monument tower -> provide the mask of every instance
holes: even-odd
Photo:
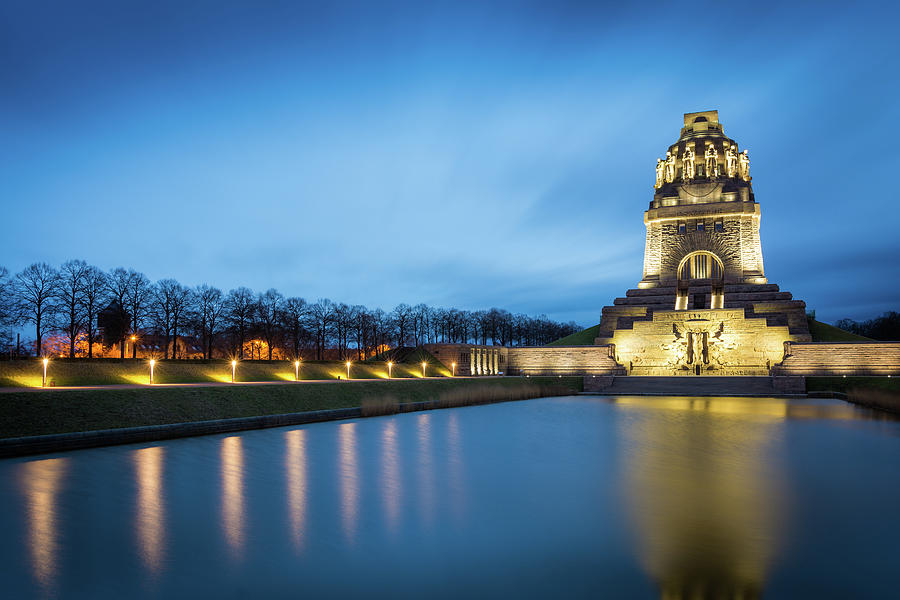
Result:
[[[805,305],[766,280],[759,233],[761,213],[752,189],[748,151],[726,136],[716,110],[685,114],[680,136],[656,162],[655,194],[644,216],[646,239],[642,278],[637,287],[603,309],[597,345],[614,344],[615,358],[632,374],[672,375],[687,374],[767,374],[773,363],[783,360],[785,341],[810,341]]]

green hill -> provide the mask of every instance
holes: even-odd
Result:
[[[562,338],[548,344],[546,346],[585,346],[592,345],[599,332],[599,324],[594,326]]]
[[[873,341],[868,337],[860,336],[828,324],[816,320],[808,317],[809,328],[814,342],[833,342],[856,341]]]

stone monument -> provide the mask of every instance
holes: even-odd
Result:
[[[644,216],[646,231],[643,277],[636,288],[603,309],[597,345],[614,345],[615,358],[630,374],[659,375],[764,375],[784,357],[785,342],[811,341],[804,304],[766,280],[759,234],[761,211],[752,191],[747,149],[739,153],[737,143],[725,135],[716,110],[685,114],[679,139],[667,149],[665,161],[658,159],[655,193]],[[683,169],[675,174],[673,157],[682,157]],[[703,160],[695,170],[695,148],[699,150]],[[660,163],[666,165],[665,177],[660,177]]]

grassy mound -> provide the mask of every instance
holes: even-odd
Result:
[[[54,359],[48,365],[48,381],[57,386],[71,386],[149,383],[149,363],[144,359],[130,360],[106,359],[80,360]],[[157,361],[154,370],[154,383],[231,382],[231,363],[225,360],[193,361]],[[289,361],[239,361],[236,370],[236,382],[294,381],[295,376],[294,364]],[[0,362],[0,387],[40,387],[42,382],[42,365],[38,359]],[[347,379],[346,363],[335,361],[302,361],[300,369],[300,378],[304,380]],[[386,362],[352,362],[350,371],[351,379],[388,379],[388,368]],[[392,378],[422,378],[421,360],[414,363],[393,365],[391,372]],[[451,376],[450,371],[432,357],[426,370],[427,376]]]
[[[866,337],[857,335],[826,323],[820,322],[812,318],[808,318],[809,328],[814,342],[833,342],[856,341],[873,341]]]
[[[546,345],[549,346],[589,346],[594,344],[594,341],[599,332],[599,324],[594,326],[559,339]]]
[[[447,379],[339,382],[275,385],[256,385],[164,388],[152,387],[75,391],[54,390],[9,392],[0,394],[0,438],[60,433],[289,413],[328,409],[359,407],[366,398],[389,396],[395,403],[447,399],[456,402],[489,394],[510,399],[533,393],[534,387],[553,386],[553,394],[568,395],[582,390],[582,377],[544,378],[510,378],[491,379]]]

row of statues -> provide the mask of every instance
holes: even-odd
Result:
[[[749,168],[749,157],[746,149],[738,155],[736,147],[732,143],[725,152],[724,173],[728,178],[739,177],[745,181],[750,181]],[[676,177],[676,158],[669,150],[665,160],[657,159],[655,188],[659,188],[665,183],[673,182]],[[718,150],[712,143],[707,143],[704,155],[706,176],[714,179],[721,177]],[[681,158],[682,166],[682,178],[684,182],[691,182],[697,175],[695,150],[692,146],[687,146]]]

